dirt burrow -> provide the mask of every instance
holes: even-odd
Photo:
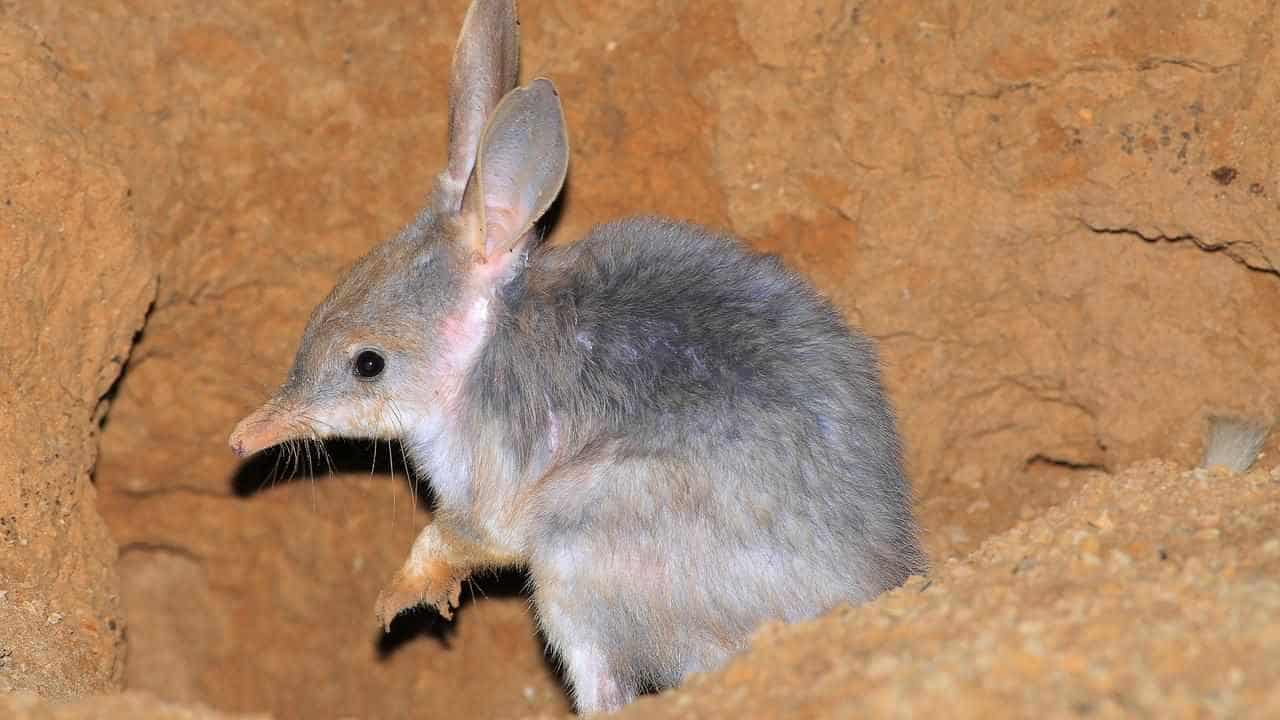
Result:
[[[771,631],[742,663],[683,692],[644,702],[649,712],[754,706],[764,716],[791,702],[827,715],[850,703],[921,702],[954,687],[956,708],[1151,708],[1249,709],[1260,696],[1215,658],[1236,651],[1230,636],[1198,658],[1164,661],[1166,645],[1139,645],[1150,666],[1131,673],[1107,654],[1122,644],[1104,628],[1158,620],[1170,607],[1142,600],[1168,580],[1143,556],[1109,583],[1141,600],[1131,607],[1098,600],[1062,552],[1043,561],[1062,581],[981,596],[1010,570],[982,553],[961,564],[975,579],[959,582],[948,564],[991,542],[1025,543],[1019,522],[1073,524],[1091,489],[1156,528],[1196,510],[1151,503],[1147,494],[1169,486],[1170,465],[1106,495],[1114,471],[1146,456],[1193,463],[1207,414],[1222,411],[1265,419],[1276,416],[1280,293],[1276,168],[1275,3],[1245,1],[1171,10],[1163,3],[1035,4],[1014,9],[961,9],[947,3],[563,2],[522,7],[524,77],[553,76],[565,101],[573,152],[570,181],[553,242],[569,242],[597,220],[650,210],[733,230],[807,274],[881,344],[888,386],[899,409],[927,545],[939,571],[883,660],[852,638],[914,591],[800,629]],[[465,3],[326,5],[291,3],[0,2],[4,45],[28,75],[10,75],[10,97],[46,98],[1,122],[21,163],[61,162],[82,172],[59,193],[23,201],[61,230],[17,236],[39,261],[14,264],[3,300],[27,309],[54,295],[75,308],[9,336],[18,352],[55,331],[4,418],[18,430],[57,416],[80,454],[62,471],[30,480],[43,518],[75,505],[74,540],[43,529],[23,532],[72,557],[93,556],[101,582],[34,587],[23,598],[41,609],[102,594],[91,616],[113,619],[116,572],[130,640],[125,685],[168,700],[289,717],[557,713],[567,706],[530,623],[517,576],[486,582],[449,627],[425,613],[401,620],[388,640],[371,625],[372,598],[426,518],[381,452],[381,471],[370,475],[360,450],[314,481],[268,483],[270,461],[241,466],[223,449],[227,431],[281,379],[308,313],[343,267],[413,214],[442,161],[446,67]],[[999,668],[1014,640],[995,625],[1057,592],[1091,609],[1085,616],[1034,615],[1026,693],[965,670],[964,650],[991,652]],[[1254,537],[1227,533],[1185,563],[1208,584],[1212,611],[1251,617],[1275,599],[1274,586],[1203,570],[1226,555],[1252,558]],[[117,565],[88,498],[97,402],[118,369],[155,277],[156,301],[111,406],[95,476],[98,508],[121,552]],[[86,690],[115,688],[123,666],[118,634],[105,645],[71,632],[59,658],[90,651],[102,667]],[[55,676],[27,649],[0,660],[0,677],[27,688]],[[81,221],[98,243],[73,235],[65,198],[79,193],[121,219]],[[1230,512],[1264,519],[1276,486],[1256,479],[1246,495]],[[744,670],[811,657],[825,690],[815,694],[803,674]],[[969,634],[945,651],[931,648],[947,607]],[[5,578],[37,577],[50,563],[21,554]],[[1191,643],[1203,617],[1177,617],[1167,631]],[[0,457],[17,469],[35,445],[19,440]],[[1044,683],[1079,666],[1096,684]],[[1176,582],[1166,603],[1210,601]],[[1262,635],[1247,658],[1275,658],[1275,644]],[[32,620],[14,638],[53,637]],[[1165,707],[1135,692],[1167,688]]]

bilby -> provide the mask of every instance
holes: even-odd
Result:
[[[404,608],[427,603],[449,617],[464,579],[481,567],[527,566],[536,614],[551,648],[564,664],[580,712],[617,709],[647,688],[673,686],[690,673],[719,667],[765,620],[797,621],[844,603],[865,602],[925,569],[893,412],[882,387],[876,349],[801,277],[735,239],[671,220],[643,216],[604,224],[564,248],[539,245],[536,224],[560,192],[570,157],[559,95],[547,78],[517,88],[517,21],[510,1],[476,0],[466,15],[451,71],[448,161],[426,208],[407,227],[362,258],[313,312],[287,379],[272,399],[236,426],[229,442],[241,456],[287,440],[339,436],[398,438],[433,488],[439,506],[375,608],[383,624]]]

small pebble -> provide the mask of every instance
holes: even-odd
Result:
[[[952,481],[960,485],[974,489],[979,489],[984,485],[985,474],[982,468],[975,464],[970,463],[965,465],[958,469],[952,477]]]
[[[1105,531],[1109,531],[1115,529],[1115,522],[1110,518],[1108,510],[1104,510],[1100,516],[1094,521],[1100,530]]]
[[[1206,513],[1198,517],[1198,521],[1202,528],[1209,528],[1218,526],[1221,522],[1221,516],[1217,513]]]
[[[1082,554],[1097,555],[1100,551],[1100,542],[1098,538],[1091,534],[1084,534],[1083,538],[1078,536],[1075,543],[1080,550]]]

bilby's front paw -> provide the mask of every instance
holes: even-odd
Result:
[[[421,568],[401,568],[380,593],[375,606],[375,617],[384,630],[389,630],[391,622],[400,612],[421,605],[431,605],[446,619],[452,619],[452,610],[459,605],[462,581],[467,577],[468,573],[443,562],[430,562]]]

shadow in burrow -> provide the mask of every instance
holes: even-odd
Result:
[[[241,464],[230,480],[232,492],[236,497],[247,499],[281,484],[304,481],[321,481],[346,474],[394,476],[407,484],[418,507],[429,512],[434,508],[435,499],[428,479],[414,470],[398,441],[378,441],[355,439],[334,439],[303,443],[291,451],[281,447],[269,448],[254,455]],[[453,611],[453,620],[445,620],[434,608],[420,607],[403,612],[395,618],[387,629],[377,629],[372,639],[380,659],[386,662],[402,648],[424,637],[435,642],[448,652],[452,647],[453,637],[472,604],[490,598],[529,598],[527,573],[522,568],[480,572],[464,583],[460,606]],[[561,666],[547,653],[543,654],[548,668],[563,684],[564,678]],[[546,647],[545,639],[539,631],[539,641]]]

